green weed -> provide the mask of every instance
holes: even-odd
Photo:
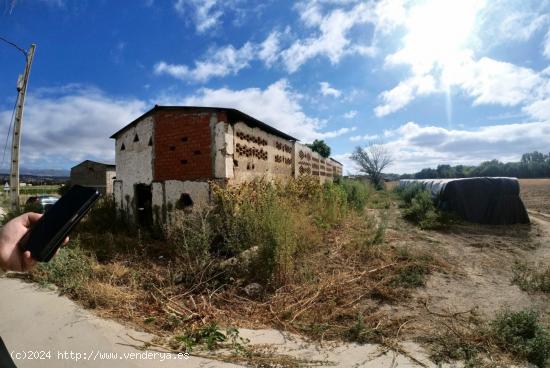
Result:
[[[490,323],[490,332],[500,348],[539,367],[545,367],[546,364],[550,357],[550,334],[547,330],[543,328],[539,321],[539,316],[537,312],[529,310],[514,312],[508,310],[504,310],[498,314],[496,318]]]

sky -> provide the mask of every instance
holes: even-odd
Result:
[[[386,145],[394,161],[388,172],[409,173],[440,164],[474,165],[486,160],[517,161],[523,152],[550,150],[550,1],[396,0],[365,1],[347,0],[257,1],[237,0],[0,0],[0,35],[26,49],[33,43],[37,44],[25,106],[20,165],[28,168],[67,169],[85,159],[114,162],[114,142],[109,136],[155,105],[204,105],[239,109],[305,142],[323,138],[332,148],[332,156],[344,164],[346,173],[357,172],[350,156],[355,147],[373,143]],[[3,150],[15,99],[17,78],[25,66],[24,56],[11,46],[0,41],[0,138]],[[9,145],[1,167],[9,167]]]

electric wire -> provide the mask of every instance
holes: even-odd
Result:
[[[6,134],[5,144],[3,152],[2,163],[1,161],[0,167],[3,167],[5,160],[6,153],[8,142],[12,127],[14,119],[14,117],[17,105],[19,94],[16,98],[15,103],[13,108],[9,125],[9,129],[7,135]]]
[[[14,43],[8,40],[1,36],[0,35],[0,40],[5,42],[9,44],[14,47],[22,53],[23,53],[26,58],[27,58],[28,55],[26,50],[25,50]]]

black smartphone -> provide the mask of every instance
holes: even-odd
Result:
[[[41,262],[48,262],[55,254],[57,250],[62,244],[64,240],[69,233],[79,222],[82,218],[91,208],[100,196],[99,192],[93,188],[84,187],[79,185],[75,185],[53,205],[49,208],[41,218],[37,221],[20,241],[19,244],[23,250],[29,251],[34,259]]]

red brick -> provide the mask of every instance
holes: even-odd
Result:
[[[155,114],[155,146],[154,180],[158,181],[167,180],[187,180],[210,179],[212,175],[212,164],[210,156],[211,147],[210,114],[188,112],[173,114],[160,113]],[[186,142],[181,141],[181,137],[188,137]],[[199,156],[193,153],[198,150],[202,153]],[[169,150],[171,145],[176,147],[174,151]],[[182,164],[180,160],[187,160],[187,164]]]

